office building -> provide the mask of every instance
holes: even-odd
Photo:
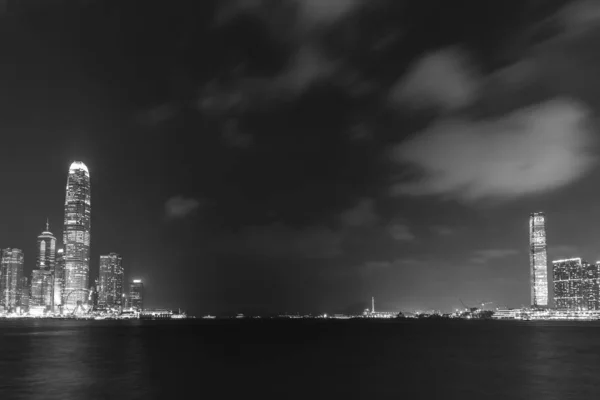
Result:
[[[129,307],[138,311],[142,311],[143,309],[144,286],[142,281],[138,279],[134,279],[130,284],[129,299]]]
[[[589,282],[586,278],[587,271],[591,268],[589,264],[580,258],[565,259],[553,261],[554,300],[555,308],[561,310],[588,310],[587,292],[590,286]]]
[[[116,253],[111,253],[108,255],[101,255],[100,258],[99,279],[98,290],[98,304],[100,307],[113,308],[123,307],[123,288],[124,270],[122,264],[122,257]]]
[[[64,254],[65,266],[65,302],[64,306],[70,309],[74,309],[79,305],[88,304],[89,266],[91,221],[91,195],[90,174],[85,164],[79,161],[75,161],[70,165],[66,188],[64,222],[63,241],[65,248]]]
[[[547,261],[545,221],[545,215],[541,212],[531,213],[529,222],[530,226],[529,234],[530,240],[530,273],[531,305],[534,307],[548,307],[548,284]]]
[[[28,278],[25,276],[21,278],[19,301],[19,306],[21,307],[21,311],[23,312],[27,312],[28,311],[30,296],[30,290]]]
[[[599,274],[600,262],[596,262],[596,264],[592,264],[588,263],[584,269],[584,303],[588,310],[600,310],[600,299]]]
[[[37,239],[36,269],[33,270],[32,277],[31,306],[44,306],[50,309],[54,309],[54,278],[56,254],[56,239],[53,234],[49,231],[49,224],[47,221],[45,230],[40,234]]]
[[[46,230],[44,231],[38,236],[37,241],[36,269],[44,270],[53,272],[54,270],[56,250],[56,239],[53,234],[49,230],[49,224],[47,221],[46,226]]]
[[[62,248],[58,248],[56,255],[54,270],[54,298],[53,302],[55,311],[59,311],[62,307],[64,299],[65,279],[65,272],[64,249]]]
[[[21,288],[23,273],[24,256],[22,250],[14,248],[6,248],[1,251],[0,264],[0,307],[7,311],[14,311],[16,307],[20,305]]]
[[[52,272],[42,269],[36,269],[32,271],[31,286],[30,307],[42,307],[46,309],[51,309],[52,305],[53,296],[52,288],[53,290],[53,285]]]

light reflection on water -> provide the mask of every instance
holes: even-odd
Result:
[[[121,334],[119,325],[102,327],[92,321],[38,321],[29,324],[23,321],[17,322],[0,324],[1,339],[0,344],[0,371],[2,378],[0,385],[0,398],[4,399],[3,390],[8,393],[11,399],[80,399],[97,398],[101,399],[126,398],[142,398],[146,388],[138,372],[141,359],[141,344],[137,337],[135,323],[126,327],[127,334]]]
[[[39,321],[0,321],[0,399],[140,399],[197,398],[199,394],[217,394],[216,398],[258,397],[263,399],[320,398],[495,399],[585,399],[600,398],[600,384],[597,378],[600,365],[600,324],[575,322],[438,322],[384,323],[277,321],[253,322],[234,321],[230,322],[74,321]]]

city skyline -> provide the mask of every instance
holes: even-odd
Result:
[[[123,310],[126,305],[126,296],[131,290],[138,312],[143,304],[142,281],[138,279],[131,283],[131,289],[124,286],[125,275],[121,256],[114,252],[100,256],[99,277],[94,285],[89,286],[89,263],[91,207],[90,175],[87,166],[82,161],[73,161],[69,168],[65,195],[63,243],[59,245],[55,236],[50,230],[50,223],[47,217],[45,228],[37,237],[35,259],[35,266],[31,273],[30,281],[24,274],[24,255],[22,249],[12,248],[2,249],[0,253],[0,304],[3,313],[20,314],[28,314],[33,316],[67,314],[95,310],[99,307],[103,310]]]
[[[600,211],[594,201],[600,175],[597,126],[599,88],[596,84],[595,33],[595,3],[524,2],[462,2],[337,1],[324,11],[317,2],[205,1],[172,6],[119,2],[106,7],[98,2],[32,2],[15,11],[0,14],[0,48],[12,64],[0,66],[0,82],[5,100],[0,110],[0,130],[6,133],[6,155],[0,159],[0,179],[3,183],[1,247],[21,247],[25,254],[24,276],[30,277],[35,265],[35,238],[48,218],[57,237],[64,220],[65,171],[74,159],[83,161],[90,170],[93,189],[89,284],[98,277],[100,255],[118,252],[126,262],[126,279],[143,278],[149,307],[182,307],[192,313],[362,312],[375,294],[382,310],[451,309],[494,300],[497,307],[531,305],[527,215],[541,209],[547,214],[548,261],[580,255],[589,260],[600,260],[596,227],[585,222],[600,219]]]

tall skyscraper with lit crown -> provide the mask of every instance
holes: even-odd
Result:
[[[65,248],[64,254],[65,268],[65,306],[73,310],[77,305],[87,303],[88,295],[87,291],[89,278],[91,215],[91,195],[90,174],[84,162],[76,161],[70,165],[66,188],[63,240]]]
[[[546,238],[545,225],[545,215],[541,212],[535,212],[530,215],[529,227],[530,247],[530,271],[531,303],[532,307],[548,307],[548,284]]]

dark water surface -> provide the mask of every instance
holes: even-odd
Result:
[[[0,320],[0,399],[180,399],[213,398],[302,399],[337,398],[388,399],[600,399],[600,323],[468,321],[429,322],[323,321],[292,320],[288,321],[116,321]]]

